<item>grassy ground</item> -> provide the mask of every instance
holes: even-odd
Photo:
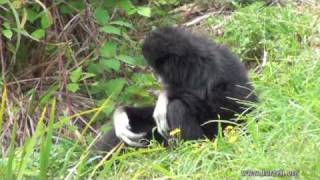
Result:
[[[48,174],[50,178],[63,179],[148,179],[156,178],[169,179],[251,179],[250,174],[274,170],[274,173],[285,173],[287,179],[292,175],[296,175],[297,179],[316,179],[320,177],[320,43],[319,8],[303,6],[293,7],[263,7],[258,3],[245,8],[240,8],[230,16],[215,17],[206,21],[202,26],[207,29],[223,26],[221,30],[225,34],[214,38],[220,42],[224,42],[240,55],[244,61],[259,60],[258,67],[251,70],[251,76],[258,93],[260,101],[256,106],[256,110],[246,116],[247,125],[241,128],[229,129],[224,137],[220,136],[214,142],[206,141],[189,142],[181,143],[176,148],[166,149],[155,143],[151,147],[143,149],[128,149],[121,153],[116,151],[111,157],[108,153],[105,157],[98,155],[90,154],[89,149],[94,139],[87,133],[87,129],[79,131],[67,123],[74,117],[54,117],[55,101],[51,102],[42,112],[51,112],[49,124],[45,126],[41,115],[34,135],[21,147],[15,147],[12,140],[8,152],[1,156],[0,163],[0,179],[45,179]],[[64,137],[54,136],[63,127],[67,127],[71,131],[78,135],[74,140]],[[108,98],[101,107],[81,113],[92,114],[91,122],[95,119],[100,112],[108,103]],[[1,115],[5,110],[6,92],[4,90],[0,110]],[[15,139],[15,129],[10,138]],[[3,120],[0,118],[0,133]]]

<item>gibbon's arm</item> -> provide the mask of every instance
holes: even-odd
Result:
[[[153,114],[153,117],[155,121],[157,126],[157,130],[164,138],[168,138],[169,136],[168,131],[169,133],[169,128],[167,118],[167,113],[168,99],[166,91],[163,91],[159,94]]]

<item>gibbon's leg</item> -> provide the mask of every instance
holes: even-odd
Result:
[[[177,129],[177,128],[180,129],[180,135],[181,139],[186,140],[193,140],[200,139],[205,137],[204,133],[197,118],[197,114],[194,114],[192,110],[184,102],[178,99],[175,99],[168,104],[167,119],[168,117],[168,124],[170,128],[170,131]]]

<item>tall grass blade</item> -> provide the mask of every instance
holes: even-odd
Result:
[[[43,120],[44,120],[47,108],[45,107],[42,112],[40,119],[38,121],[35,132],[31,138],[27,140],[24,146],[22,159],[21,162],[18,175],[17,180],[19,180],[23,179],[23,176],[25,171],[27,167],[28,162],[31,160],[31,155],[34,151],[34,149],[36,145],[37,138],[42,136],[44,131],[44,127]]]
[[[22,30],[22,26],[19,18],[19,14],[15,8],[13,3],[9,1],[8,3],[13,15],[14,15],[14,17],[16,24],[16,31],[17,35],[15,48],[14,53],[13,57],[12,55],[12,60],[15,61],[16,57],[16,55],[20,46]]]
[[[41,139],[40,159],[40,172],[39,179],[43,180],[44,179],[48,179],[47,174],[48,174],[49,162],[50,153],[52,146],[52,138],[54,126],[53,127],[55,117],[56,103],[56,99],[54,98],[52,102],[50,115],[48,125],[47,132],[47,136],[42,136]]]
[[[5,179],[13,179],[13,164],[15,151],[16,136],[17,126],[17,119],[15,118],[14,120],[13,129],[12,129],[10,142],[8,154],[8,162],[5,171]]]
[[[5,106],[7,98],[7,90],[6,86],[4,86],[1,100],[0,113],[0,134],[1,134],[3,122],[4,113],[5,109]]]

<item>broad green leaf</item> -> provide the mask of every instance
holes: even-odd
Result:
[[[75,93],[79,88],[79,84],[75,83],[71,83],[67,85],[67,90],[69,90],[71,92]]]
[[[28,8],[27,11],[27,20],[32,23],[37,19],[39,18],[38,13],[33,10],[34,9]]]
[[[83,80],[91,78],[96,76],[96,74],[92,73],[82,73],[82,77],[83,76],[80,80]]]
[[[10,29],[10,24],[9,23],[5,21],[6,22],[2,22],[4,23],[2,24],[5,29]]]
[[[102,93],[106,90],[104,89],[103,89],[101,85],[101,80],[100,82],[96,81],[92,83],[91,83],[89,87],[89,90],[92,95],[99,94],[97,93]]]
[[[61,13],[66,14],[71,14],[77,12],[79,12],[85,9],[86,8],[85,1],[73,0],[69,0],[64,2],[67,4],[59,4],[60,8],[59,8]]]
[[[103,70],[100,65],[99,65],[95,63],[91,62],[88,66],[88,72],[91,73],[96,74],[100,74]]]
[[[33,32],[32,32],[31,36],[36,39],[38,40],[42,39],[45,35],[45,31],[42,29],[38,29],[36,30]]]
[[[141,55],[139,56],[135,56],[133,57],[135,60],[136,65],[145,66],[146,64],[146,62],[143,56]]]
[[[11,30],[10,29],[6,29],[2,31],[2,34],[7,38],[10,40],[11,39],[13,34]]]
[[[107,10],[106,10],[102,8],[97,8],[94,13],[94,16],[96,20],[99,24],[106,24],[109,19],[109,16]]]
[[[73,0],[68,0],[68,5],[72,7],[73,8],[77,9],[78,11],[85,10],[86,6],[86,5],[85,1]]]
[[[158,84],[155,80],[155,79],[152,74],[144,74],[140,73],[136,73],[132,76],[132,80],[134,81],[134,84],[141,84],[143,86],[152,86]]]
[[[70,14],[74,12],[76,10],[71,7],[67,5],[63,4],[62,4],[59,6],[59,10],[61,14]]]
[[[137,11],[138,13],[139,14],[146,17],[150,17],[151,15],[151,9],[148,7],[138,7]]]
[[[115,108],[116,103],[112,100],[111,99],[108,103],[108,105],[101,109],[104,109],[102,110],[105,115],[109,117],[110,117],[110,116]],[[101,101],[97,104],[100,106],[102,105],[103,101]]]
[[[117,27],[108,25],[101,27],[100,30],[102,32],[109,34],[121,35],[121,29]]]
[[[152,104],[154,101],[153,97],[146,91],[145,92],[145,88],[141,86],[133,84],[133,85],[130,86],[126,88],[126,89],[121,97],[123,97],[125,101],[133,102],[131,101],[133,101],[139,105],[143,105],[143,106]]]
[[[133,95],[141,95],[139,94],[147,92],[143,90],[140,86],[133,84],[134,85],[130,85],[130,86],[126,88],[126,92],[130,95],[132,96]]]
[[[41,17],[41,27],[44,29],[46,29],[51,26],[52,22],[50,17],[48,13],[45,12]]]
[[[82,73],[82,71],[81,67],[78,67],[78,68],[70,73],[70,80],[74,83],[79,81],[81,77]]]
[[[136,8],[134,6],[133,4],[132,4],[130,0],[120,0],[119,4],[120,8],[126,12],[127,14],[131,14],[131,11]]]
[[[118,96],[120,92],[121,92],[123,88],[126,83],[126,80],[122,78],[117,78],[119,79],[115,79],[109,80],[105,85],[105,89],[106,87],[105,91],[107,95],[109,95],[113,94],[113,98],[114,97]]]
[[[120,68],[120,61],[116,59],[103,59],[99,61],[101,62],[100,63],[103,68],[104,66],[104,69],[111,70],[115,70],[113,71],[119,72]]]
[[[101,55],[101,56],[109,58],[110,57],[114,57],[116,55],[117,47],[116,43],[112,42],[105,42],[100,48],[99,50]]]
[[[130,56],[124,55],[118,55],[116,58],[123,62],[124,62],[130,65],[137,65],[137,64],[134,58]]]
[[[131,29],[135,29],[131,23],[124,21],[113,21],[109,23],[112,25],[116,25],[126,27]]]
[[[8,2],[8,0],[0,0],[0,4],[4,4]]]

